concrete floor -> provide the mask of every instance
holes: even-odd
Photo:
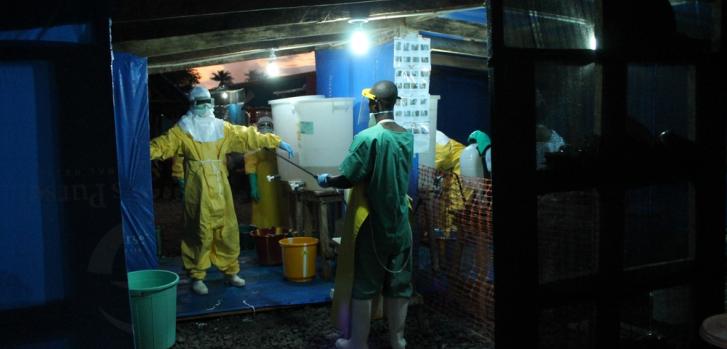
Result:
[[[251,314],[221,317],[212,319],[180,322],[177,327],[177,342],[173,349],[191,348],[288,348],[292,349],[311,348],[335,348],[334,344],[339,335],[338,331],[333,328],[329,319],[330,305],[326,304]],[[408,342],[408,348],[434,348],[481,349],[494,348],[491,342],[477,334],[470,328],[467,322],[434,312],[423,305],[410,306],[405,335]],[[388,341],[388,332],[385,320],[373,320],[369,340],[369,349],[390,348]]]

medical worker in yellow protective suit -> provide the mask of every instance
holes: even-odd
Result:
[[[350,324],[350,336],[346,339],[339,339],[336,343],[337,348],[367,348],[373,300],[381,291],[384,297],[384,311],[388,321],[391,347],[395,349],[405,348],[404,330],[408,304],[413,291],[411,283],[412,263],[412,233],[409,219],[410,205],[407,194],[413,154],[413,135],[393,121],[393,108],[398,98],[396,86],[390,81],[379,81],[370,89],[365,89],[362,94],[369,99],[369,107],[376,120],[376,125],[362,131],[355,136],[346,157],[339,168],[341,175],[337,176],[322,174],[318,176],[318,183],[323,187],[354,188],[350,197],[340,250],[338,256],[332,314],[337,327],[347,332]]]
[[[177,184],[179,191],[181,200],[184,201],[184,188],[185,184],[184,175],[184,158],[180,156],[175,156],[172,160],[172,172],[171,174],[174,180],[175,184]]]
[[[184,266],[193,280],[191,289],[198,294],[207,294],[208,290],[203,281],[206,276],[206,270],[213,264],[225,274],[227,283],[237,287],[245,286],[245,281],[237,275],[239,271],[239,229],[227,176],[226,155],[231,152],[245,152],[259,149],[281,147],[292,157],[292,147],[273,134],[260,134],[253,128],[234,125],[214,117],[213,110],[213,101],[208,90],[198,85],[189,94],[190,108],[177,124],[165,133],[151,141],[151,159],[165,159],[177,156],[184,157],[184,231],[182,239],[182,258]]]
[[[440,171],[447,172],[452,172],[458,175],[460,174],[460,158],[465,146],[457,141],[450,138],[441,131],[437,130],[436,132],[435,155],[435,168]]]
[[[280,182],[267,180],[267,176],[278,174],[276,155],[273,152],[263,149],[252,152],[245,153],[245,171],[248,175],[250,184],[250,195],[252,199],[252,224],[259,228],[266,228],[283,227],[287,225],[283,223],[284,215],[284,211],[281,200],[283,194],[280,186]],[[273,133],[273,120],[269,117],[261,117],[257,123],[257,129],[259,133],[266,134]]]
[[[460,183],[458,179],[461,174],[460,159],[465,146],[455,140],[451,139],[441,131],[437,130],[436,134],[435,153],[435,169],[443,174],[443,179],[441,185],[442,190],[441,193],[446,196],[441,198],[438,212],[441,218],[441,228],[445,237],[449,237],[450,233],[457,230],[455,223],[456,212],[464,207],[463,196],[467,194],[460,191]]]

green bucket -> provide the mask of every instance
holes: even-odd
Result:
[[[129,288],[135,345],[135,349],[166,349],[174,345],[176,338],[176,320],[177,286],[180,277],[175,273],[163,270],[141,270],[128,273],[128,284]]]

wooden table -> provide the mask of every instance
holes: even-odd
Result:
[[[343,191],[334,189],[314,190],[309,190],[301,188],[293,192],[296,197],[295,218],[295,228],[298,233],[307,236],[312,235],[312,231],[306,231],[305,226],[307,217],[304,213],[304,206],[314,206],[318,217],[319,246],[320,250],[319,254],[324,257],[323,274],[323,279],[328,280],[332,277],[332,262],[335,257],[335,242],[332,240],[336,234],[335,227],[331,227],[329,223],[329,207],[332,205],[336,206],[344,203]]]

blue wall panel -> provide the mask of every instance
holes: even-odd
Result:
[[[122,223],[126,256],[126,263],[128,271],[157,268],[158,264],[156,254],[157,246],[154,222],[149,141],[149,116],[147,59],[116,52],[113,61],[114,104],[116,127],[116,138],[119,180],[119,191],[121,202]]]
[[[6,116],[3,135],[0,139],[0,145],[5,151],[0,152],[0,161],[4,164],[0,176],[0,209],[3,213],[0,220],[0,246],[4,246],[4,251],[0,256],[0,310],[34,306],[63,298],[64,294],[62,271],[64,266],[60,238],[58,205],[54,195],[58,190],[53,169],[55,151],[52,133],[54,126],[51,110],[55,109],[50,83],[52,76],[52,68],[50,64],[38,61],[0,63],[0,114]]]
[[[487,73],[439,66],[433,66],[430,84],[430,94],[441,96],[438,108],[438,128],[452,138],[466,144],[467,136],[474,130],[478,129],[490,134],[490,97]],[[363,88],[369,87],[378,80],[388,79],[393,81],[395,73],[393,67],[393,42],[372,48],[368,55],[360,57],[353,57],[348,50],[342,49],[316,51],[317,93],[330,97],[354,97],[356,101],[354,107],[354,131],[358,132],[366,127],[368,122],[368,106],[359,95]],[[412,177],[410,181],[410,194],[416,193],[416,171],[412,171]],[[416,158],[414,168],[418,168],[418,162]]]
[[[67,43],[91,43],[93,39],[92,32],[93,34],[92,26],[84,22],[79,24],[72,24],[41,28],[34,28],[22,30],[14,30],[0,31],[0,40],[5,41],[41,41]]]
[[[368,104],[361,95],[361,91],[365,88],[370,87],[379,80],[389,80],[394,81],[395,72],[393,66],[393,41],[371,48],[367,54],[362,56],[355,56],[347,49],[332,49],[316,51],[317,93],[329,97],[354,97],[354,134],[368,127]],[[413,169],[410,174],[409,193],[412,197],[416,197],[418,157],[414,157]]]
[[[372,86],[377,80],[394,80],[393,58],[393,43],[386,43],[371,48],[366,55],[358,56],[353,55],[348,49],[330,49],[316,51],[316,59],[317,93],[329,97],[354,97],[354,132],[356,133],[366,128],[368,123],[368,106],[366,102],[362,103],[363,99],[361,95],[362,89]]]
[[[490,110],[491,105],[487,73],[468,70],[437,66],[433,66],[430,81],[430,94],[441,96],[438,107],[437,128],[451,138],[455,139],[461,143],[466,144],[468,135],[473,131],[478,129],[490,134],[491,115]]]
[[[0,110],[4,123],[0,131],[2,169],[0,176],[0,244],[4,249],[0,259],[0,315],[3,319],[2,347],[47,346],[74,348],[130,348],[133,344],[130,328],[129,296],[125,285],[126,269],[121,228],[111,74],[109,22],[100,11],[103,0],[92,5],[67,2],[68,8],[88,10],[83,13],[72,11],[74,21],[50,14],[57,23],[77,23],[75,15],[95,20],[78,26],[52,27],[1,33],[5,43],[4,55],[0,55]]]

